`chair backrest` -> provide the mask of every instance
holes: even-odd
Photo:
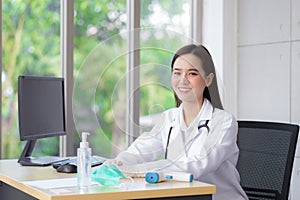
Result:
[[[239,171],[241,179],[241,185],[244,189],[250,199],[265,199],[288,200],[289,188],[298,136],[299,126],[291,124],[269,122],[253,121],[238,121],[238,145],[240,150],[239,159],[237,165],[237,170]]]

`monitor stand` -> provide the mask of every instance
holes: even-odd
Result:
[[[63,161],[61,160],[66,160],[69,158],[64,158],[55,156],[51,156],[33,157],[30,155],[32,154],[35,144],[36,144],[36,140],[28,140],[25,146],[19,159],[18,158],[18,163],[19,163],[23,166],[48,166],[56,162]]]

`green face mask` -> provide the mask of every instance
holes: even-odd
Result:
[[[109,164],[104,164],[106,165],[102,165],[98,168],[92,174],[92,181],[98,182],[99,183],[105,186],[116,186],[120,184],[120,178],[126,178],[126,177],[115,165]]]

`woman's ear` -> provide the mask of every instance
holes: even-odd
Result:
[[[205,83],[206,81],[206,85],[208,88],[211,84],[213,80],[214,76],[213,72],[212,74],[211,72],[207,77],[206,75]]]

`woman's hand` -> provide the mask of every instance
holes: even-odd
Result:
[[[120,161],[118,161],[114,159],[110,159],[106,160],[103,164],[112,164],[117,166],[118,167],[123,165],[124,164]]]
[[[144,172],[140,172],[139,167],[138,169],[137,165],[128,165],[124,164],[120,161],[113,159],[108,159],[102,164],[112,164],[118,167],[119,169],[125,176],[133,178],[140,178],[145,177],[145,173]]]
[[[140,171],[138,167],[136,166],[138,165],[126,165],[122,164],[121,166],[118,166],[119,168],[122,172],[123,173],[128,177],[135,178],[140,178],[145,177],[145,173]]]

